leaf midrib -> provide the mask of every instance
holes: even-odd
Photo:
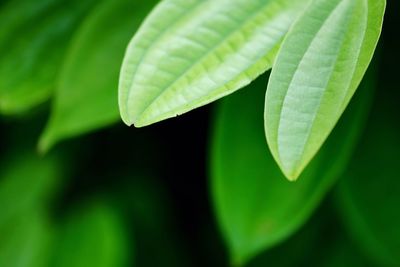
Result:
[[[188,10],[187,10],[186,14],[179,19],[175,21],[171,24],[166,26],[154,40],[152,40],[151,45],[144,49],[144,54],[143,52],[140,58],[137,62],[137,66],[139,66],[144,60],[148,55],[150,51],[151,51],[161,38],[163,38],[168,32],[171,28],[172,27],[174,27],[180,23],[187,17],[191,14],[190,10],[191,11],[195,9],[199,6],[205,2],[199,1],[194,5]],[[127,118],[130,123],[132,123],[132,121],[130,118],[130,111],[129,102],[132,89],[133,81],[131,81],[129,87],[127,90],[125,104]],[[135,76],[138,70],[138,67],[136,67],[133,76]],[[145,25],[147,21],[145,21],[143,25]],[[151,18],[150,16],[148,19]]]
[[[310,41],[308,45],[308,47],[313,43],[327,21],[341,4],[343,3],[342,1],[338,1],[337,5],[333,8],[329,15],[324,20],[321,24],[319,28],[314,36]],[[278,135],[279,129],[281,125],[281,121],[283,110],[284,103],[287,96],[287,91],[280,107],[280,112],[277,131],[277,137],[279,136]],[[300,60],[299,61],[289,83],[289,87],[291,83],[292,84],[295,74],[304,60],[304,58],[307,53],[308,49],[307,49]],[[310,130],[315,120],[315,114],[314,114],[311,125],[306,138],[308,141],[310,134]],[[280,148],[279,150],[280,145],[277,138],[277,145],[278,145],[277,150],[278,156],[281,162]],[[303,153],[307,143],[307,140],[302,149],[302,155]],[[302,159],[298,159],[295,165],[298,165],[298,163]],[[320,99],[319,104],[320,106],[321,101]],[[337,58],[339,56],[336,56],[336,60]],[[331,68],[333,69],[335,65]]]
[[[161,90],[162,93],[153,98],[148,106],[140,113],[138,117],[143,117],[157,100],[161,98],[165,95],[169,88],[170,88],[175,84],[179,82],[183,77],[210,55],[216,51],[221,45],[242,29],[251,21],[260,14],[264,12],[266,8],[268,8],[271,3],[267,3],[263,8],[259,9],[254,13],[250,16],[243,20],[239,25],[239,27],[231,31],[223,38],[213,46],[211,48],[208,52],[204,54],[195,61],[190,67],[186,69],[175,79]]]

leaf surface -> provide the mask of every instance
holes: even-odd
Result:
[[[121,116],[125,123],[129,125],[133,124],[138,127],[143,126],[178,115],[216,100],[244,86],[271,67],[272,61],[283,38],[296,16],[304,7],[308,0],[293,1],[289,0],[223,0],[219,1],[185,0],[167,0],[161,2],[151,13],[130,43],[122,65],[119,89],[119,104]]]
[[[266,77],[262,76],[246,89],[224,100],[217,111],[211,153],[211,171],[213,200],[220,227],[230,250],[231,258],[234,264],[241,265],[262,251],[275,245],[289,236],[301,226],[308,219],[319,203],[343,171],[349,159],[368,110],[372,92],[371,88],[363,88],[360,95],[350,107],[330,138],[317,156],[306,169],[297,183],[291,183],[286,180],[266,148],[263,127],[263,96]]]
[[[269,146],[275,159],[288,179],[295,180],[315,155],[332,130],[345,109],[359,84],[370,62],[380,35],[385,7],[385,0],[314,0],[301,17],[296,21],[286,37],[278,54],[270,79],[266,95],[265,112],[265,124],[266,134]]]
[[[121,0],[103,1],[92,13],[84,23],[74,38],[65,63],[61,73],[61,77],[57,88],[51,116],[46,129],[41,138],[39,146],[40,150],[46,151],[56,142],[62,139],[79,135],[108,125],[118,121],[119,116],[118,109],[118,81],[120,65],[122,61],[126,45],[150,9],[155,4],[156,0],[143,1]]]

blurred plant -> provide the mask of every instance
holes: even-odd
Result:
[[[386,0],[222,0],[214,1],[192,0],[123,0],[80,1],[51,0],[0,0],[0,185],[0,266],[14,267],[81,266],[111,267],[136,266],[221,266],[221,261],[230,266],[400,266],[400,241],[398,204],[400,194],[397,167],[400,163],[397,155],[400,126],[393,123],[399,115],[396,98],[383,90],[375,92],[382,66],[378,57],[369,67],[380,36],[386,5]],[[245,89],[222,100],[212,115],[208,152],[210,193],[216,219],[227,245],[229,261],[218,246],[219,236],[214,235],[212,221],[203,220],[198,239],[188,239],[177,214],[177,200],[169,190],[174,181],[164,181],[166,166],[171,166],[180,150],[175,150],[164,127],[130,131],[113,125],[122,119],[126,124],[141,127],[187,112],[235,92],[241,88]],[[60,141],[83,135],[110,126],[109,135],[98,133],[53,147]],[[182,169],[186,180],[192,180],[195,172],[177,162],[175,166]],[[206,250],[196,253],[187,243],[205,242]],[[195,144],[200,136],[193,136],[184,132]],[[183,183],[181,191],[193,192]],[[332,198],[323,202],[333,189]],[[198,121],[193,121],[194,128],[199,128]],[[199,259],[199,255],[206,255],[207,260]]]

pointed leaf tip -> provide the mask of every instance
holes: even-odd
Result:
[[[215,118],[211,149],[211,176],[212,196],[218,222],[229,249],[233,266],[243,266],[258,254],[284,240],[302,226],[312,213],[343,171],[352,154],[353,148],[367,116],[374,87],[363,88],[359,91],[357,99],[354,99],[333,134],[296,183],[290,183],[285,178],[272,157],[266,150],[262,117],[263,105],[266,77],[261,77],[244,90],[239,92],[220,102]],[[296,176],[289,176],[294,181]]]
[[[314,157],[338,121],[356,90],[372,58],[380,35],[385,7],[385,0],[356,0],[352,1],[336,0],[315,0],[298,19],[286,36],[278,53],[276,61],[272,71],[266,94],[265,113],[265,127],[268,143],[275,159],[289,180],[295,180]]]
[[[136,127],[141,127],[182,114],[211,102],[229,94],[247,85],[253,80],[271,67],[279,46],[297,14],[303,10],[309,0],[285,0],[263,1],[256,0],[242,1],[211,1],[195,0],[191,1],[173,0],[165,0],[160,3],[147,18],[128,46],[120,73],[119,98],[120,114],[126,124],[133,122]]]

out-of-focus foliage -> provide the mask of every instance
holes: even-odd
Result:
[[[321,200],[345,169],[368,112],[373,92],[372,86],[364,86],[360,95],[352,104],[344,117],[330,138],[313,161],[301,176],[301,180],[294,184],[286,181],[274,161],[271,155],[266,154],[262,115],[263,87],[266,77],[261,77],[250,85],[247,89],[228,98],[221,106],[216,116],[215,129],[212,151],[212,179],[214,202],[221,227],[230,249],[232,259],[235,264],[242,264],[261,251],[274,245],[290,235],[306,222]],[[370,80],[366,80],[364,85],[370,85]],[[342,155],[339,157],[332,157],[332,155]]]
[[[7,223],[0,226],[0,266],[15,267],[39,267],[48,266],[52,236],[52,229],[47,220],[40,207],[35,207],[34,210],[26,211]]]
[[[1,209],[0,216],[0,227],[25,213],[33,210],[40,209],[47,205],[49,199],[56,191],[62,175],[58,160],[52,156],[44,160],[31,153],[21,151],[16,155],[3,156],[0,165],[0,205]]]
[[[306,226],[296,233],[286,241],[271,249],[261,254],[247,265],[249,267],[262,267],[269,266],[290,267],[294,266],[299,267],[307,267],[311,266],[328,267],[348,266],[357,267],[373,267],[373,265],[369,264],[364,255],[354,243],[344,230],[342,225],[336,218],[337,214],[333,212],[331,204],[329,203],[323,203],[307,224]]]
[[[58,75],[65,56],[65,52],[68,47],[69,41],[76,28],[96,1],[92,0],[10,0],[0,11],[0,55],[0,113],[13,114],[28,110],[34,106],[43,102],[49,98],[55,88]]]
[[[399,211],[400,186],[399,173],[400,159],[399,155],[400,143],[400,128],[398,122],[400,111],[398,104],[398,93],[393,95],[382,91],[378,96],[381,101],[377,101],[372,111],[368,126],[354,155],[354,160],[348,169],[340,183],[337,194],[339,207],[342,212],[342,217],[351,233],[377,266],[398,266],[400,262],[400,215]]]
[[[165,189],[152,175],[139,173],[132,179],[123,182],[113,189],[115,192],[115,200],[123,213],[126,214],[128,223],[133,227],[133,235],[136,241],[135,246],[135,255],[137,266],[162,266],[181,267],[194,266],[189,261],[187,254],[187,249],[183,246],[180,234],[177,228],[171,201]]]
[[[120,0],[102,2],[94,9],[74,36],[58,81],[51,117],[46,130],[41,138],[39,147],[41,151],[46,151],[56,142],[61,139],[85,133],[91,130],[106,126],[117,121],[119,117],[117,104],[118,102],[116,93],[120,67],[127,43],[147,13],[156,1],[152,0],[142,1]]]
[[[128,253],[127,250],[128,247],[123,224],[119,215],[115,212],[115,208],[108,206],[98,201],[98,203],[90,204],[83,204],[84,208],[77,208],[60,228],[58,232],[58,236],[54,241],[53,249],[54,253],[54,257],[51,261],[51,266],[66,267],[85,267],[89,266],[106,267],[120,267],[127,266]]]

